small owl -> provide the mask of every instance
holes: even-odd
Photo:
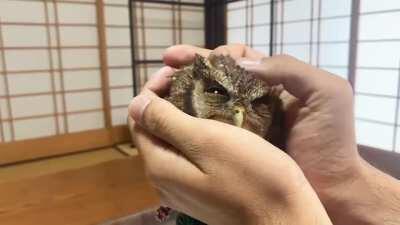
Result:
[[[197,117],[216,120],[249,130],[262,137],[278,147],[283,148],[283,124],[284,116],[282,108],[282,102],[279,96],[282,89],[276,86],[272,87],[260,80],[237,65],[234,59],[229,56],[217,55],[210,55],[208,59],[196,54],[193,64],[185,67],[175,73],[172,78],[172,82],[169,95],[165,98],[187,114]]]

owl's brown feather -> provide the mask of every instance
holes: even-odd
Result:
[[[280,88],[268,86],[267,84],[237,65],[234,59],[229,56],[218,55],[210,55],[207,59],[197,54],[192,65],[187,66],[177,71],[173,76],[169,95],[165,98],[186,113],[196,117],[209,119],[213,119],[242,127],[251,131],[264,138],[273,144],[283,149],[284,147],[284,115],[282,107],[282,102],[280,98]]]

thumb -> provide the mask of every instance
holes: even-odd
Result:
[[[283,85],[284,87],[290,94],[304,102],[306,102],[312,94],[318,91],[325,91],[329,90],[329,86],[338,79],[326,71],[320,70],[310,65],[298,60],[293,57],[284,55],[279,56],[265,57],[257,61],[251,61],[247,59],[242,59],[237,62],[248,71],[253,73],[270,85]]]
[[[198,136],[195,131],[204,129],[202,124],[197,119],[186,114],[164,99],[160,98],[150,90],[146,89],[139,95],[132,100],[129,107],[129,113],[131,117],[138,125],[151,134],[172,145],[184,155],[190,159],[193,154],[193,146],[201,146]]]

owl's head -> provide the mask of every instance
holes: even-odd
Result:
[[[173,75],[171,88],[169,97],[167,99],[185,112],[196,117],[216,120],[234,125],[249,130],[270,141],[278,145],[278,139],[282,136],[283,120],[282,103],[279,97],[280,93],[280,88],[276,87],[271,87],[236,65],[235,60],[228,56],[218,55],[210,55],[208,59],[197,54],[193,64],[178,71]]]

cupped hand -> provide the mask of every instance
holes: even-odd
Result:
[[[175,46],[168,49],[164,55],[164,62],[168,65],[176,67],[189,63],[193,60],[195,52],[207,57],[211,52],[215,54],[228,54],[237,60],[239,64],[247,70],[254,73],[270,85],[283,85],[286,91],[282,93],[286,115],[287,136],[286,151],[301,167],[312,184],[317,190],[322,192],[326,188],[330,188],[334,185],[339,185],[347,179],[352,179],[357,175],[361,162],[357,149],[355,138],[353,110],[353,98],[352,89],[348,82],[341,78],[302,62],[292,57],[284,55],[268,57],[244,45],[235,44],[219,47],[213,51],[185,45]]]
[[[228,224],[331,224],[329,219],[322,205],[298,166],[289,156],[258,136],[246,130],[216,121],[197,118],[187,115],[159,96],[166,92],[170,76],[173,72],[172,68],[164,67],[146,85],[143,92],[133,100],[129,108],[130,117],[132,124],[135,128],[134,136],[135,142],[145,163],[146,170],[151,181],[158,191],[164,204],[201,220],[211,225]]]
[[[292,157],[301,168],[316,191],[329,212],[337,211],[338,204],[332,200],[332,195],[344,195],[352,183],[360,177],[365,166],[358,153],[355,138],[353,111],[353,95],[351,87],[344,79],[304,63],[292,57],[283,55],[279,56],[268,57],[244,45],[237,44],[220,47],[214,50],[214,54],[228,54],[237,60],[239,64],[247,70],[256,74],[261,79],[271,85],[283,85],[285,90],[282,95],[284,102],[286,114],[287,140],[285,151]],[[164,63],[176,67],[192,62],[195,52],[204,56],[210,55],[211,51],[191,46],[181,46],[170,47],[164,55]],[[339,214],[331,213],[332,218],[336,221],[341,219]]]

